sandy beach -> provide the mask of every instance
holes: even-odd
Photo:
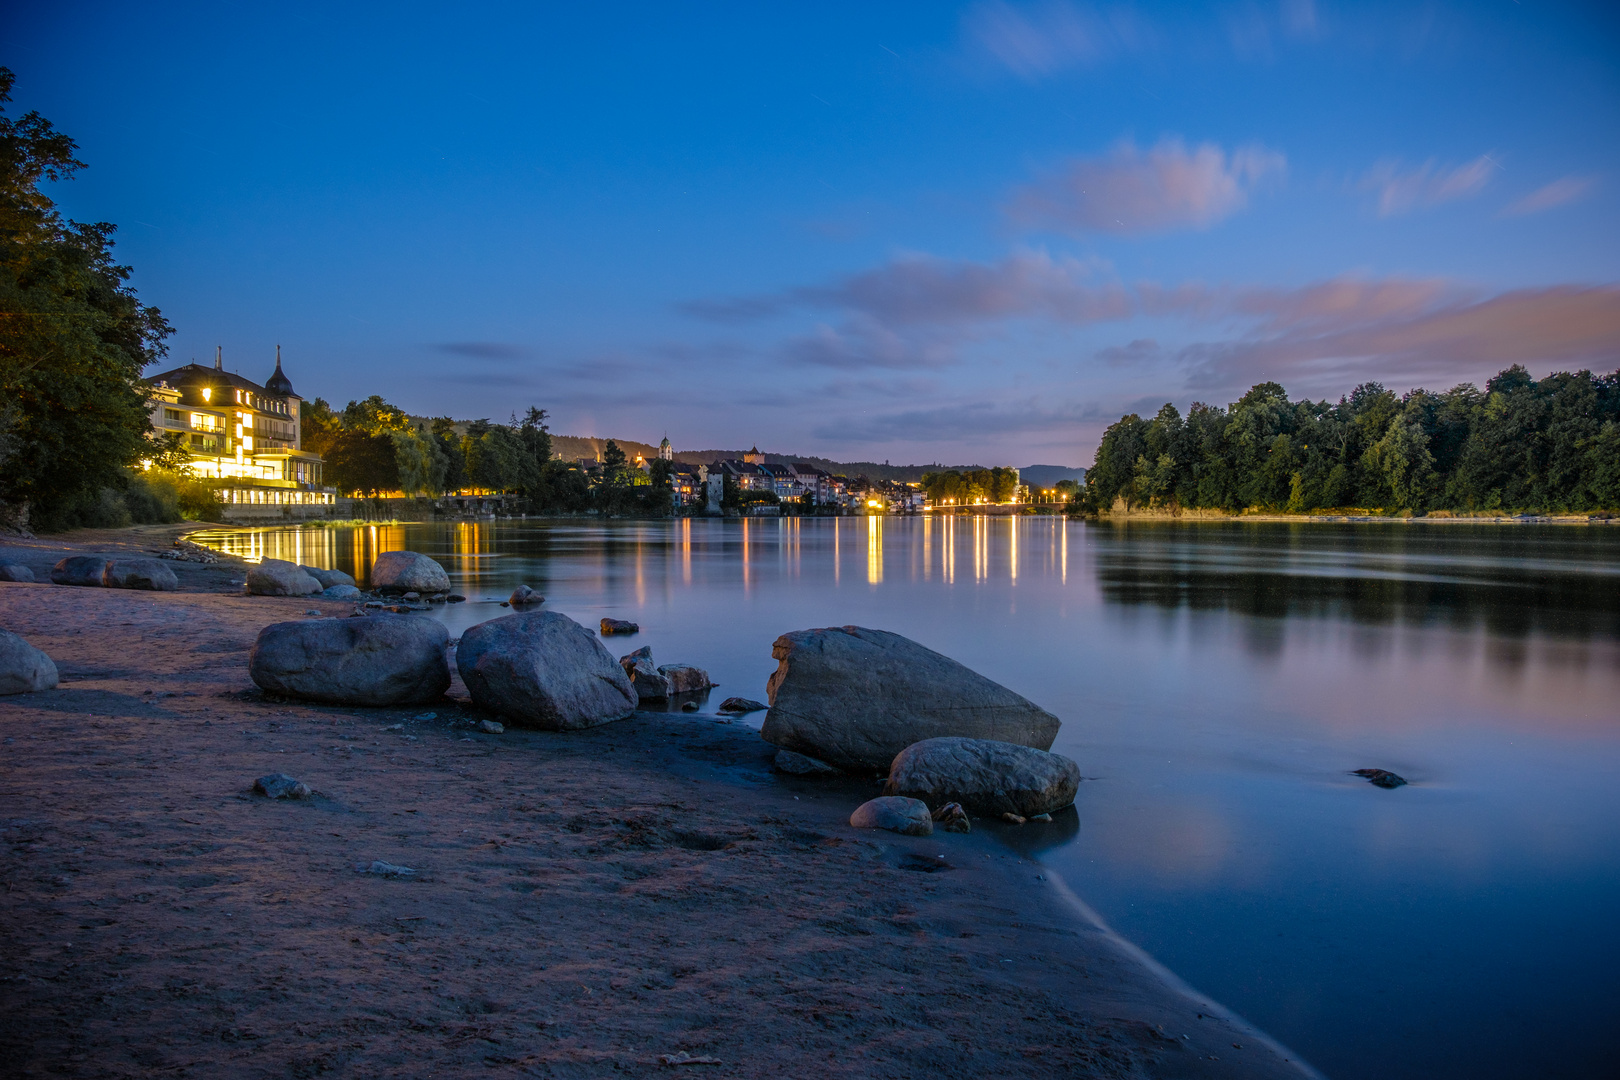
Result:
[[[1310,1075],[1261,1036],[1171,982],[1079,912],[1033,856],[1043,828],[976,821],[973,834],[910,838],[849,828],[849,811],[878,790],[870,781],[790,779],[770,771],[771,749],[748,725],[706,714],[645,713],[583,733],[482,732],[461,682],[430,708],[353,710],[266,698],[248,680],[247,657],[258,630],[275,621],[351,614],[352,603],[240,596],[241,563],[175,564],[180,593],[0,583],[0,623],[53,656],[63,677],[56,691],[0,698],[0,955],[0,1072],[17,1076],[638,1076],[687,1072],[716,1077],[1254,1077]],[[181,528],[0,541],[0,557],[29,564],[41,582],[64,554],[161,551]],[[251,794],[254,778],[279,771],[317,791],[309,801],[273,801]],[[407,877],[360,872],[377,860],[414,869]]]

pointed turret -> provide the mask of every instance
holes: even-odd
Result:
[[[279,344],[277,344],[276,363],[274,372],[265,384],[266,389],[276,394],[287,397],[296,396],[291,383],[282,370]]]

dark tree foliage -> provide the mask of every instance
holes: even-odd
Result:
[[[937,506],[949,503],[953,505],[968,505],[980,502],[1000,503],[1012,499],[1016,493],[1018,482],[1016,470],[1008,467],[997,467],[992,469],[956,470],[924,473],[920,481],[930,500]]]
[[[141,304],[127,283],[132,271],[112,260],[114,225],[77,223],[63,218],[39,184],[67,180],[85,165],[74,158],[76,144],[35,111],[13,119],[3,113],[15,80],[12,72],[0,67],[0,518],[52,529],[95,520],[98,506],[131,484],[130,467],[149,453],[147,395],[139,377],[143,368],[163,355],[169,327],[157,309]]]
[[[1419,388],[1400,398],[1376,382],[1363,384],[1337,402],[1290,401],[1281,385],[1263,382],[1226,409],[1195,403],[1185,419],[1168,403],[1150,421],[1132,413],[1107,429],[1083,487],[1070,502],[1079,511],[1168,507],[1299,512],[1350,507],[1388,512],[1579,512],[1620,509],[1620,374],[1555,373],[1537,382],[1518,364],[1489,379],[1483,391],[1466,383],[1439,395]]]

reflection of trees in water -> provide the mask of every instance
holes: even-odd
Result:
[[[1405,573],[1389,566],[1360,566],[1339,574],[1290,565],[1285,554],[1273,568],[1247,566],[1227,568],[1164,559],[1164,554],[1115,550],[1097,556],[1097,579],[1105,599],[1112,603],[1231,612],[1269,618],[1324,618],[1371,624],[1400,623],[1470,630],[1482,627],[1494,634],[1519,637],[1533,632],[1571,638],[1620,637],[1620,579],[1611,576],[1543,569],[1519,570],[1499,565],[1483,568],[1433,566]]]

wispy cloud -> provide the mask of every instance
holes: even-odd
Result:
[[[1106,11],[1056,0],[1043,3],[1020,5],[998,2],[981,3],[969,9],[962,24],[967,37],[982,53],[1020,78],[1031,82],[1069,69],[1091,67],[1120,54],[1145,51],[1155,44],[1155,32],[1129,7],[1117,7]]]
[[[1589,176],[1568,176],[1552,182],[1511,203],[1501,211],[1501,216],[1513,217],[1534,214],[1579,201],[1591,192],[1596,186],[1596,178]]]
[[[1014,191],[1005,211],[1019,225],[1077,233],[1096,232],[1134,234],[1207,228],[1246,208],[1251,194],[1265,181],[1281,179],[1286,173],[1285,155],[1258,145],[1238,148],[1229,153],[1211,142],[1189,149],[1180,139],[1166,138],[1146,152],[1125,140],[1106,156],[1074,159],[1060,172]]]
[[[1362,176],[1360,190],[1375,192],[1378,216],[1385,217],[1401,215],[1422,207],[1428,207],[1476,195],[1484,188],[1499,165],[1489,153],[1473,160],[1453,167],[1439,167],[1433,159],[1415,168],[1405,168],[1399,161],[1388,160],[1379,163]]]
[[[527,358],[531,351],[522,346],[508,343],[475,341],[468,342],[437,343],[431,347],[439,352],[471,358],[489,360],[517,360]]]

